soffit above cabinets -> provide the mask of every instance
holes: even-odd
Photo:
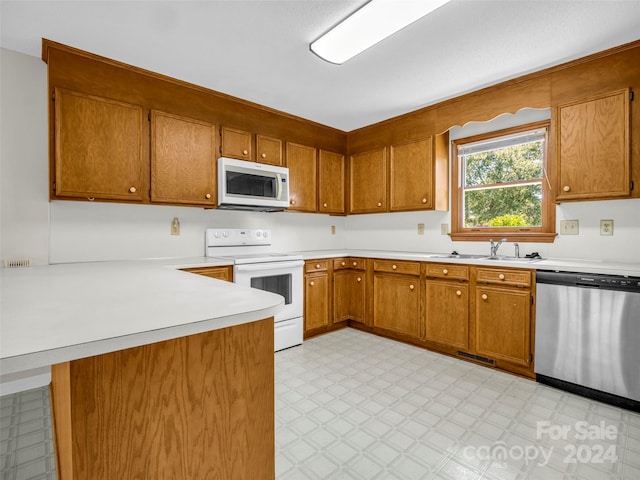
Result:
[[[640,1],[597,0],[583,1],[454,0],[344,64],[336,66],[323,61],[309,51],[309,43],[364,4],[364,0],[302,0],[236,1],[74,2],[55,1],[31,2],[7,0],[2,2],[1,47],[40,57],[41,37],[229,94],[336,128],[349,131],[480,88],[640,38],[637,27],[640,22]]]

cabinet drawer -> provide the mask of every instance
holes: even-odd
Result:
[[[476,278],[477,282],[502,284],[529,287],[531,284],[531,272],[522,270],[506,269],[477,268],[477,274]]]
[[[338,258],[333,260],[333,270],[350,269],[365,270],[365,259],[359,258],[345,257],[347,258]]]
[[[418,262],[392,261],[382,260],[374,260],[374,270],[378,272],[382,272],[395,273],[420,276],[420,263]]]
[[[453,264],[441,264],[429,263],[427,266],[427,276],[431,277],[464,280],[469,280],[469,268],[468,266]]]
[[[305,272],[327,271],[329,264],[329,260],[324,259],[322,260],[307,260],[305,263]]]

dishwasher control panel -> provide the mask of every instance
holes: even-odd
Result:
[[[615,290],[621,290],[633,292],[640,292],[640,277],[635,277],[621,276],[602,274],[588,274],[576,272],[548,271],[541,270],[536,271],[536,282],[539,284],[550,284],[574,286],[599,288]]]

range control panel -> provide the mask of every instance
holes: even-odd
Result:
[[[205,241],[206,247],[246,246],[267,245],[271,245],[271,231],[268,229],[206,229],[205,234],[206,238]]]

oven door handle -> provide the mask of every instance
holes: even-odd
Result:
[[[241,272],[250,272],[261,271],[278,270],[301,267],[304,265],[304,261],[300,260],[296,260],[294,261],[283,261],[270,262],[255,264],[245,264],[235,265],[236,271]]]

